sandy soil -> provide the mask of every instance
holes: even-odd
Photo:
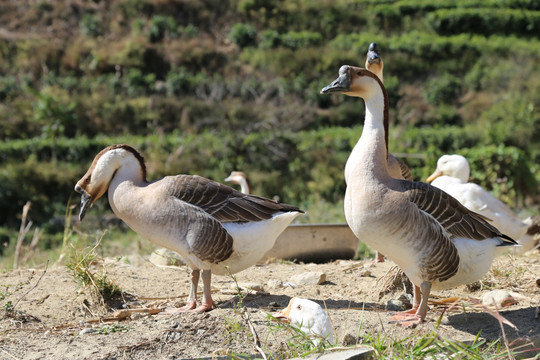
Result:
[[[220,276],[213,276],[214,300],[218,301],[220,307],[203,314],[186,313],[171,315],[154,315],[136,312],[119,322],[113,315],[120,308],[162,308],[172,304],[181,305],[189,289],[189,275],[186,267],[157,267],[145,259],[132,257],[129,264],[122,260],[107,259],[95,265],[95,272],[105,269],[107,276],[123,290],[124,297],[115,303],[102,304],[90,289],[79,289],[65,266],[50,266],[46,269],[26,269],[0,273],[0,359],[173,359],[209,357],[234,353],[257,354],[247,323],[237,308],[233,278]],[[483,309],[460,305],[449,310],[448,306],[433,305],[428,315],[428,321],[412,330],[387,322],[393,313],[384,308],[388,300],[397,298],[405,292],[401,289],[386,293],[385,279],[394,264],[390,262],[371,265],[359,261],[339,260],[324,264],[303,264],[276,262],[253,267],[236,275],[238,283],[257,283],[263,286],[263,291],[251,292],[244,300],[247,315],[261,340],[265,352],[286,352],[291,333],[285,330],[275,330],[276,326],[267,321],[267,314],[287,305],[292,296],[308,298],[326,305],[339,344],[349,344],[365,334],[379,334],[396,340],[433,331],[440,316],[439,334],[455,340],[471,340],[481,331],[481,337],[492,340],[501,337],[501,328],[497,320]],[[531,339],[540,347],[540,321],[537,314],[540,301],[540,257],[539,252],[518,258],[506,256],[497,260],[491,271],[475,289],[463,286],[449,291],[432,293],[433,299],[451,296],[480,299],[488,289],[506,288],[524,296],[520,301],[501,310],[503,316],[518,327],[503,326],[508,340]],[[320,285],[294,286],[288,283],[293,275],[320,270],[326,274],[326,281]]]

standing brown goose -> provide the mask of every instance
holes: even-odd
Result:
[[[496,253],[506,245],[513,245],[517,243],[486,222],[482,216],[470,211],[446,193],[425,183],[396,179],[390,176],[387,163],[388,110],[388,96],[380,79],[368,70],[344,64],[339,71],[339,77],[329,85],[322,89],[321,93],[337,93],[364,98],[366,113],[362,135],[352,151],[345,168],[345,177],[347,185],[345,196],[345,214],[347,222],[357,237],[384,254],[401,268],[415,286],[414,305],[412,311],[396,314],[392,319],[406,325],[419,323],[425,319],[428,309],[427,303],[431,289],[446,289],[478,280],[488,271]]]
[[[366,69],[373,73],[384,83],[383,76],[384,63],[380,54],[378,45],[373,41],[368,48],[365,65]],[[413,178],[410,170],[404,162],[394,156],[390,153],[388,153],[388,170],[391,177],[398,179],[403,179],[413,181]],[[385,256],[377,251],[373,262],[377,263],[385,261]]]
[[[192,270],[191,287],[186,306],[169,312],[193,310],[199,312],[211,310],[214,305],[211,295],[211,273],[222,275],[239,272],[255,264],[273,245],[279,235],[302,211],[296,207],[253,195],[246,195],[225,185],[199,176],[184,175],[168,176],[152,182],[146,182],[146,168],[144,160],[140,153],[129,145],[111,145],[97,154],[87,172],[76,184],[75,190],[82,194],[79,217],[81,221],[94,202],[108,191],[109,203],[115,214],[130,226],[138,234],[160,246],[178,252]],[[202,304],[197,307],[196,293],[201,269],[204,288]]]

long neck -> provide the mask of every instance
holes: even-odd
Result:
[[[111,181],[109,185],[109,200],[114,192],[120,184],[127,181],[137,186],[142,186],[147,182],[144,178],[143,170],[143,166],[138,159],[131,155],[128,155],[118,160],[118,166],[112,177]]]
[[[379,85],[371,95],[365,101],[366,112],[363,131],[361,136],[351,155],[363,167],[364,171],[369,171],[380,177],[388,176],[388,170],[387,166],[388,156],[388,98],[383,86]]]
[[[241,177],[240,181],[241,191],[242,193],[247,194],[251,194],[251,187],[248,180],[246,178],[242,177]]]

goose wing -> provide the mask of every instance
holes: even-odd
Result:
[[[278,202],[258,196],[244,194],[230,187],[215,181],[196,175],[179,175],[170,178],[170,195],[175,197],[185,202],[200,208],[217,220],[223,222],[238,222],[259,221],[271,218],[276,212],[289,212],[293,211],[304,212],[296,207]]]
[[[408,167],[403,161],[398,158],[396,158],[396,160],[398,163],[400,167],[401,171],[401,173],[404,179],[412,182],[413,181],[413,177]]]
[[[452,237],[460,237],[481,240],[497,237],[501,238],[505,245],[509,245],[518,244],[512,239],[498,230],[487,222],[487,218],[466,208],[454,198],[443,191],[426,183],[402,181],[402,184],[409,201],[413,203],[422,211],[432,216],[447,232]]]

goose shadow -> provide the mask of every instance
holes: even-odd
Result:
[[[500,311],[499,314],[517,327],[515,328],[505,324],[504,327],[504,332],[509,342],[515,346],[524,345],[523,350],[530,349],[537,352],[540,347],[540,320],[536,316],[536,311],[535,307],[530,307],[514,310]],[[448,315],[448,321],[446,325],[475,336],[480,333],[481,337],[489,341],[493,341],[502,338],[502,330],[498,320],[493,316],[486,312],[465,312],[460,314]]]
[[[243,306],[253,309],[258,309],[268,311],[270,312],[279,310],[286,307],[292,297],[285,295],[275,295],[271,294],[267,295],[249,294],[243,298]],[[316,299],[308,299],[317,303],[322,307],[331,310],[363,310],[367,311],[384,309],[384,307],[377,303],[363,302],[359,302],[348,300],[342,300],[326,299],[322,300]],[[237,305],[239,300],[238,296],[234,296],[230,299],[225,301],[218,306],[218,308],[227,309],[233,308]]]

